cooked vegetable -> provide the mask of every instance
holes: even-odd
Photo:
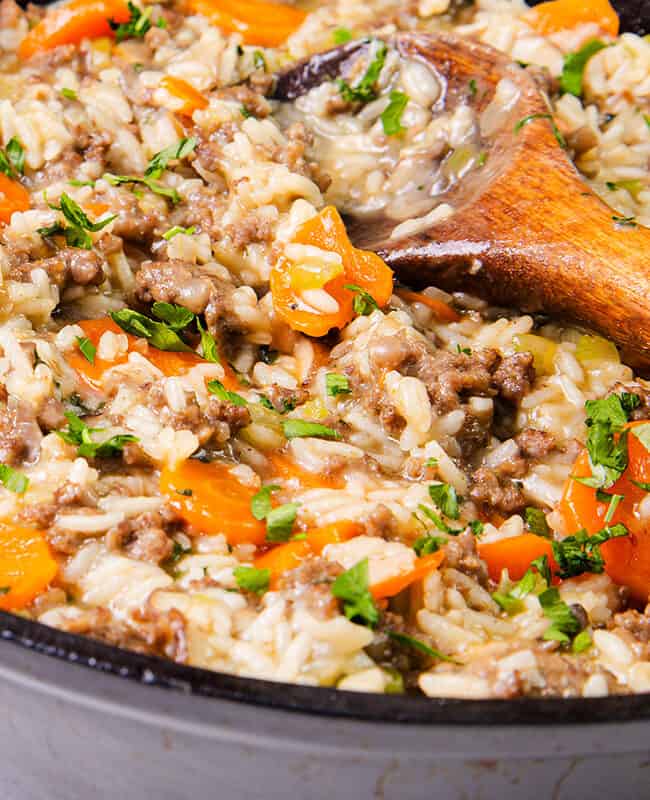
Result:
[[[188,523],[201,532],[212,534],[222,533],[230,545],[245,543],[262,544],[267,536],[265,523],[256,519],[251,512],[251,502],[256,490],[239,481],[232,473],[230,466],[221,462],[204,463],[195,459],[189,459],[171,468],[167,467],[162,470],[160,480],[161,492],[168,496],[170,504]],[[189,497],[179,492],[188,487],[192,487],[192,493]]]
[[[563,92],[570,93],[578,97],[582,96],[583,86],[583,74],[587,63],[592,56],[607,46],[605,43],[597,39],[593,39],[585,44],[577,52],[566,54],[564,61],[563,69],[560,79],[560,85]]]
[[[109,20],[109,24],[114,33],[118,43],[130,38],[142,39],[152,26],[151,17],[153,9],[150,5],[144,10],[137,6],[129,0],[127,4],[130,14],[129,21],[121,23],[113,20]],[[159,27],[164,27],[164,18],[159,18],[156,24]]]
[[[379,614],[372,595],[368,587],[368,559],[365,559],[337,577],[331,588],[332,594],[343,601],[343,610],[348,619],[373,627],[379,620]]]
[[[68,421],[67,429],[56,430],[56,434],[67,443],[77,446],[77,455],[87,458],[101,458],[112,457],[120,454],[127,443],[140,441],[136,436],[129,434],[119,434],[103,440],[96,441],[91,434],[101,433],[105,429],[99,428],[90,428],[76,414],[66,411],[65,416]]]
[[[189,0],[189,6],[194,13],[201,14],[227,33],[240,33],[245,44],[258,45],[268,47],[276,47],[284,43],[289,36],[302,25],[307,15],[305,11],[292,6],[258,0]]]
[[[84,39],[90,39],[112,35],[111,21],[118,24],[128,22],[131,16],[127,3],[122,0],[70,0],[70,2],[55,6],[47,11],[45,15],[28,33],[19,45],[18,52],[20,60],[26,60],[39,53],[67,44],[78,44]]]
[[[160,350],[179,352],[188,352],[192,349],[185,344],[173,327],[162,322],[158,322],[134,310],[125,308],[110,314],[111,318],[120,328],[134,336],[146,339],[154,347]]]
[[[180,202],[180,196],[175,188],[166,186],[150,177],[143,177],[132,175],[117,175],[110,173],[104,173],[102,178],[112,185],[116,186],[132,184],[138,184],[143,185],[152,192],[157,195],[168,198],[172,204],[176,204]]]
[[[328,373],[326,376],[326,391],[329,396],[335,397],[341,394],[350,394],[351,390],[349,380],[345,375],[334,373]]]
[[[18,494],[22,494],[27,490],[29,483],[29,479],[22,473],[8,465],[0,463],[0,481],[8,490]]]
[[[279,316],[293,329],[312,336],[323,336],[333,328],[341,328],[354,318],[354,292],[345,288],[345,284],[351,284],[370,294],[378,306],[383,307],[389,301],[392,291],[392,272],[379,257],[372,253],[354,248],[350,242],[344,225],[337,210],[330,205],[300,226],[293,239],[296,244],[310,245],[340,255],[344,269],[333,274],[324,268],[320,277],[316,274],[316,286],[305,284],[305,271],[285,257],[281,257],[273,268],[270,281],[274,307]],[[335,312],[325,312],[311,306],[303,300],[302,293],[307,288],[321,288],[339,305]],[[314,282],[314,272],[309,277]]]
[[[94,364],[96,352],[96,348],[95,347],[88,337],[75,337],[80,351],[84,357],[90,364]]]
[[[403,633],[395,631],[388,631],[388,637],[401,644],[412,648],[436,660],[457,664],[461,663],[433,648],[420,640]]]
[[[7,522],[0,525],[0,586],[4,588],[0,596],[0,609],[4,610],[21,609],[30,603],[47,588],[56,575],[58,568],[56,560],[52,557],[45,537],[41,532],[31,528],[21,527]]]
[[[585,573],[602,573],[604,569],[604,561],[600,549],[600,545],[612,539],[630,535],[628,529],[621,523],[617,523],[611,526],[607,526],[590,537],[584,530],[567,537],[560,542],[552,541],[553,552],[559,567],[557,574],[562,579],[573,577]]]
[[[0,171],[0,222],[5,223],[9,223],[14,212],[21,212],[30,209],[30,197],[28,191],[17,181],[11,179]]]
[[[287,439],[306,437],[314,437],[328,439],[337,439],[341,438],[339,433],[330,427],[318,423],[292,418],[281,421],[282,429]]]
[[[549,2],[544,2],[524,13],[523,18],[527,23],[541,34],[546,35],[576,27],[582,24],[594,23],[598,25],[602,32],[614,37],[618,35],[619,27],[619,21],[618,16],[608,0],[549,0]]]
[[[510,579],[517,581],[521,580],[528,570],[532,562],[545,555],[554,570],[557,566],[553,557],[552,543],[549,539],[530,533],[503,539],[492,542],[479,542],[477,546],[480,557],[486,562],[490,577],[496,582],[500,582],[502,570],[507,569]]]
[[[170,146],[155,154],[150,161],[144,175],[151,178],[158,179],[169,166],[170,161],[175,160],[181,160],[192,153],[196,147],[198,140],[193,136],[188,138],[183,138],[175,144]]]
[[[370,590],[374,599],[379,599],[394,596],[418,581],[422,580],[431,572],[439,567],[445,556],[443,551],[438,551],[431,554],[423,556],[417,559],[412,570],[404,574],[392,577],[371,586]]]
[[[536,374],[541,375],[552,375],[555,369],[554,361],[557,350],[557,345],[553,342],[543,337],[532,334],[521,334],[513,337],[514,349],[518,352],[529,352],[533,355]]]
[[[295,503],[287,503],[270,510],[266,516],[266,525],[267,529],[266,538],[267,542],[287,542],[291,535],[297,514],[299,504]]]
[[[339,91],[343,100],[354,103],[367,103],[377,97],[376,85],[384,65],[388,50],[386,45],[383,41],[375,39],[370,42],[369,47],[370,59],[366,71],[357,83],[351,85],[343,79],[338,80]]]
[[[392,136],[400,134],[404,129],[401,123],[403,113],[409,101],[409,96],[400,91],[391,91],[389,98],[390,102],[381,115],[381,120],[384,133],[388,136]]]
[[[189,116],[193,114],[195,110],[200,110],[205,109],[208,105],[208,99],[186,81],[177,77],[166,75],[161,79],[161,87],[171,95],[183,101],[183,106],[178,109],[178,113]]]
[[[609,362],[620,363],[620,357],[616,346],[610,341],[599,336],[591,335],[582,335],[579,340],[576,347],[575,356],[577,360],[584,364],[588,364],[591,362]]]
[[[248,566],[239,566],[232,571],[239,588],[261,596],[269,590],[270,576],[270,570],[266,569],[260,569]]]
[[[25,153],[20,141],[14,136],[7,143],[5,150],[0,150],[0,172],[11,178],[16,178],[24,173]]]
[[[525,508],[525,514],[526,526],[531,532],[539,536],[549,537],[550,531],[544,512],[540,509],[530,507]]]
[[[456,490],[448,484],[441,483],[439,484],[430,484],[428,489],[431,499],[444,515],[452,519],[459,519],[459,505]]]
[[[567,604],[561,600],[557,587],[550,587],[540,594],[538,599],[545,615],[552,623],[546,630],[543,636],[544,640],[552,640],[567,644],[581,629],[581,623]]]
[[[226,389],[221,381],[215,379],[207,382],[207,387],[209,392],[217,397],[224,402],[227,402],[242,407],[247,406],[247,401],[242,396],[237,393],[229,391]]]
[[[65,193],[61,194],[59,206],[50,205],[51,208],[61,212],[68,224],[58,222],[46,228],[39,228],[37,232],[44,237],[48,237],[61,234],[65,236],[66,242],[69,246],[85,249],[92,249],[93,241],[88,232],[97,232],[101,230],[118,217],[116,213],[95,223],[91,221],[81,207]]]
[[[436,318],[442,322],[458,322],[461,318],[460,314],[443,301],[435,299],[424,293],[415,292],[401,288],[397,288],[394,293],[407,302],[412,303],[416,302],[425,305],[430,308]]]
[[[562,148],[566,149],[567,143],[559,129],[552,114],[548,113],[536,113],[526,116],[517,122],[514,127],[514,133],[516,134],[520,132],[523,127],[536,120],[549,120],[552,131],[558,143]]]

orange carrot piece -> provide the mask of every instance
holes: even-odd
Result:
[[[456,322],[461,319],[461,315],[447,304],[442,301],[431,297],[425,294],[402,289],[397,289],[395,293],[404,300],[411,303],[416,302],[424,304],[431,309],[438,320],[442,322]]]
[[[208,102],[207,98],[186,81],[179,78],[167,75],[161,79],[161,87],[173,96],[184,101],[184,105],[176,112],[187,116],[191,116],[195,110],[202,110],[208,106]]]
[[[1,524],[0,529],[0,604],[0,609],[7,610],[22,609],[46,589],[57,573],[58,564],[51,554],[46,540],[42,532],[31,528],[21,527],[10,524]]]
[[[549,0],[549,2],[544,2],[525,12],[522,17],[530,26],[543,35],[547,35],[564,30],[574,28],[581,24],[596,23],[604,34],[608,34],[614,37],[618,35],[619,29],[619,19],[616,12],[608,0]]]
[[[552,570],[558,568],[554,559],[550,540],[533,534],[523,534],[496,541],[478,544],[478,552],[480,556],[487,564],[490,577],[496,582],[500,581],[502,569],[507,568],[511,580],[520,580],[529,568],[532,561],[544,555],[548,557]]]
[[[274,307],[277,313],[292,329],[316,337],[326,335],[332,328],[341,328],[354,318],[353,306],[354,292],[345,288],[346,284],[358,286],[370,294],[381,308],[387,304],[392,294],[393,272],[376,254],[354,248],[349,239],[343,222],[337,210],[332,206],[328,206],[317,215],[301,225],[293,239],[295,243],[314,246],[340,255],[343,262],[343,273],[323,283],[322,287],[339,305],[337,312],[321,312],[305,304],[294,284],[297,266],[282,256],[271,272],[270,283]]]
[[[259,569],[269,569],[271,574],[271,587],[275,588],[278,579],[286,572],[297,567],[308,557],[320,555],[327,545],[343,542],[361,534],[364,527],[359,523],[348,521],[342,521],[308,531],[305,539],[289,542],[274,547],[255,560],[255,567]]]
[[[308,13],[295,7],[276,3],[269,3],[258,0],[189,0],[189,7],[195,13],[201,14],[227,33],[239,33],[246,44],[274,47],[282,45],[291,34],[301,26]]]
[[[0,222],[5,223],[9,223],[14,212],[21,212],[30,209],[30,197],[28,191],[17,181],[11,179],[3,173],[0,173]]]
[[[390,578],[370,586],[370,591],[375,599],[380,599],[393,596],[399,593],[409,586],[417,581],[422,580],[431,572],[439,567],[445,556],[443,550],[438,552],[418,558],[413,569],[408,573]]]
[[[18,48],[18,52],[20,60],[26,60],[38,53],[44,52],[66,44],[79,44],[82,40],[114,35],[108,22],[111,20],[121,23],[126,22],[131,18],[127,3],[120,0],[73,0],[62,5],[57,5],[48,11],[43,18],[25,37]]]
[[[256,519],[251,513],[251,501],[257,490],[240,482],[233,476],[229,466],[218,462],[206,463],[191,458],[172,468],[162,469],[160,480],[161,492],[169,497],[171,505],[185,521],[202,532],[212,534],[224,534],[229,544],[252,543],[259,545],[264,542],[266,534],[265,523]]]

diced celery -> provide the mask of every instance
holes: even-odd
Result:
[[[532,353],[534,360],[534,367],[538,375],[551,375],[554,371],[554,360],[557,349],[556,343],[544,337],[533,334],[521,334],[513,337],[513,343],[514,347],[517,352],[528,352]]]
[[[602,337],[593,335],[583,335],[579,340],[576,347],[575,355],[578,361],[582,363],[603,361],[608,362],[620,363],[620,358],[616,346],[610,341]]]

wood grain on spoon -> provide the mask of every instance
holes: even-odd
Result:
[[[394,219],[348,220],[350,234],[356,245],[379,253],[406,283],[417,286],[433,284],[448,290],[470,291],[497,304],[512,305],[527,312],[544,312],[594,328],[618,344],[627,363],[639,368],[650,369],[650,229],[614,221],[618,215],[590,190],[557,140],[549,117],[535,118],[515,131],[518,122],[532,115],[548,115],[549,108],[533,76],[491,47],[449,35],[401,34],[392,40],[403,57],[426,60],[446,85],[447,104],[466,94],[469,80],[475,80],[479,88],[476,105],[479,114],[487,107],[501,78],[509,78],[520,91],[491,141],[486,166],[471,172],[439,200],[453,205],[454,213],[425,232],[393,240]],[[279,78],[276,93],[277,99],[292,100],[325,80],[332,80],[363,44],[352,43],[301,63]]]

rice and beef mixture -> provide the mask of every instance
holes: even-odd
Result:
[[[12,0],[0,1],[0,309],[0,607],[56,627],[187,664],[261,678],[376,692],[413,692],[450,697],[589,696],[650,690],[650,388],[621,361],[614,345],[595,334],[431,287],[419,293],[399,284],[379,257],[353,248],[340,213],[393,219],[398,236],[416,232],[452,213],[454,186],[489,162],[491,104],[482,103],[481,75],[447,109],[444,85],[426,64],[400,58],[390,40],[396,30],[451,31],[489,43],[535,74],[549,97],[554,122],[585,180],[627,225],[650,225],[650,40],[619,32],[607,0],[594,0],[592,16],[570,11],[590,5],[557,0],[531,11],[522,1],[346,0],[287,6],[241,3],[241,20],[216,0],[146,4],[100,3],[20,9]],[[357,39],[367,40],[339,78],[320,85],[291,105],[273,100],[274,72],[309,54]]]

